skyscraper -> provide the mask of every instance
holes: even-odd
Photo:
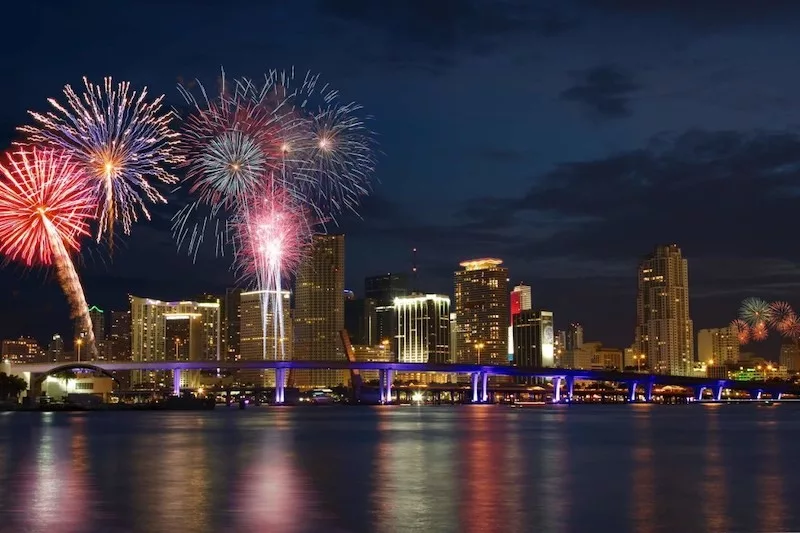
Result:
[[[532,294],[531,287],[527,285],[521,284],[514,287],[510,295],[511,306],[510,311],[512,319],[517,314],[518,314],[522,311],[532,310]]]
[[[737,363],[739,359],[740,347],[737,328],[734,326],[728,326],[723,328],[707,329],[702,329],[698,331],[697,340],[697,352],[699,361],[717,365],[729,363]]]
[[[398,345],[397,358],[398,362],[417,363],[431,363],[444,364],[449,362],[450,327],[449,323],[450,307],[450,300],[448,296],[430,294],[426,295],[398,297],[394,302],[397,318]]]
[[[111,310],[110,347],[110,359],[114,361],[126,361],[131,360],[131,314],[130,310],[116,311]]]
[[[346,360],[339,335],[344,326],[344,288],[345,244],[344,235],[315,235],[309,253],[298,269],[296,281],[294,320],[295,328],[295,360]],[[294,385],[304,387],[334,386],[345,382],[345,373],[340,371],[318,370],[292,372],[290,376]]]
[[[409,295],[407,274],[401,273],[388,273],[384,275],[374,276],[365,278],[365,297],[370,304],[365,307],[366,317],[371,326],[368,332],[368,339],[372,339],[375,344],[384,343],[388,340],[393,354],[397,354],[398,349],[397,336],[397,316],[395,311],[394,302],[396,298]],[[374,314],[370,311],[374,310]]]
[[[95,338],[95,342],[102,343],[105,339],[106,324],[105,323],[105,315],[103,310],[96,306],[91,306],[89,309],[89,313],[92,325],[92,329]],[[73,340],[82,339],[86,336],[87,332],[82,330],[82,326],[79,320],[75,320],[75,331]],[[102,356],[102,350],[98,349],[99,356]]]
[[[237,361],[240,357],[240,332],[241,312],[240,307],[242,290],[238,288],[228,288],[226,292],[221,310],[223,318],[222,323],[223,347],[223,358],[229,361]]]
[[[406,274],[402,273],[388,273],[384,275],[373,276],[365,278],[365,297],[375,300],[377,306],[389,306],[393,305],[395,298],[408,295],[408,278]]]
[[[455,272],[455,308],[458,333],[457,360],[463,363],[508,364],[509,301],[507,288],[508,270],[502,266],[502,261],[498,259],[486,258],[467,261],[460,263],[463,270]]]
[[[284,291],[280,294],[283,300],[283,335],[281,336],[280,328],[276,328],[271,303],[268,306],[266,317],[262,312],[263,297],[268,293],[271,299],[277,293],[265,291],[250,291],[240,293],[240,360],[291,360],[293,355],[291,310],[290,305],[290,291]],[[243,371],[239,373],[239,380],[243,383],[252,384],[260,386],[274,386],[275,371]]]
[[[129,296],[131,311],[131,353],[133,361],[156,361],[171,360],[175,353],[175,346],[167,346],[167,320],[179,320],[186,317],[198,321],[199,325],[193,327],[199,328],[197,347],[191,354],[201,360],[218,360],[220,356],[220,302],[200,302],[190,301],[170,302],[133,296]],[[134,384],[147,382],[159,385],[166,382],[164,373],[148,373],[134,370]],[[177,329],[171,328],[171,335],[177,335]]]
[[[635,333],[635,343],[640,353],[645,355],[648,365],[654,372],[680,375],[688,373],[694,361],[693,338],[693,327],[689,311],[688,266],[677,245],[658,246],[654,252],[641,261],[638,271],[637,322]]]
[[[565,333],[565,351],[573,351],[581,348],[584,343],[583,327],[577,323],[570,323]]]
[[[553,313],[549,311],[542,311],[524,310],[514,316],[514,352],[514,365],[525,367],[555,367],[555,339],[553,327]]]

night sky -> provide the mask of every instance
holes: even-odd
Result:
[[[659,243],[677,243],[689,260],[691,312],[696,328],[722,326],[736,316],[739,300],[751,295],[800,303],[797,234],[800,146],[796,100],[800,94],[800,4],[794,1],[710,0],[487,1],[461,0],[210,1],[66,2],[21,1],[5,8],[0,45],[4,81],[0,86],[0,142],[7,147],[29,109],[46,110],[48,97],[58,97],[65,82],[80,85],[83,74],[98,82],[107,74],[180,102],[176,84],[196,77],[212,87],[223,65],[229,77],[258,77],[271,68],[311,69],[340,89],[345,99],[360,101],[369,112],[382,149],[374,194],[364,202],[361,219],[344,219],[341,230],[347,234],[347,286],[361,293],[364,275],[411,269],[411,247],[419,248],[420,289],[452,294],[452,275],[460,260],[477,256],[500,256],[511,270],[511,283],[523,281],[533,286],[534,306],[554,310],[558,329],[575,320],[584,323],[586,338],[624,348],[633,341],[637,261]],[[138,224],[113,255],[85,252],[81,267],[89,304],[125,309],[127,293],[180,300],[233,285],[228,258],[201,257],[196,264],[177,250],[169,230],[171,214],[186,199],[174,196],[174,204],[157,210],[153,222]],[[71,334],[67,305],[54,278],[9,266],[0,273],[0,336]]]

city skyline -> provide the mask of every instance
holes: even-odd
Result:
[[[785,45],[798,39],[793,29],[800,10],[785,2],[763,7],[739,1],[728,11],[717,0],[688,7],[658,3],[632,10],[625,2],[561,2],[557,6],[533,1],[496,5],[483,1],[436,11],[419,2],[399,3],[389,17],[372,8],[348,9],[349,2],[326,7],[307,1],[233,12],[231,23],[220,27],[211,12],[192,10],[192,28],[214,27],[224,47],[202,38],[204,31],[176,34],[172,20],[186,15],[178,4],[160,7],[161,16],[145,22],[157,39],[140,40],[135,23],[117,29],[104,52],[70,37],[72,26],[102,22],[103,9],[86,8],[80,18],[59,6],[38,10],[36,2],[15,7],[20,20],[37,20],[42,32],[22,56],[17,44],[28,40],[20,27],[0,35],[0,52],[15,81],[0,88],[0,141],[8,147],[27,114],[84,74],[95,80],[110,74],[167,95],[168,105],[181,103],[174,85],[197,78],[212,87],[222,64],[231,75],[259,76],[267,65],[299,65],[324,72],[326,79],[371,110],[383,153],[376,175],[379,181],[357,217],[341,216],[339,229],[348,235],[347,286],[357,291],[363,278],[386,271],[412,271],[412,248],[417,248],[419,290],[448,293],[452,265],[466,258],[487,255],[504,258],[513,283],[531,284],[538,304],[566,320],[585,323],[591,337],[602,337],[614,345],[626,345],[636,313],[627,303],[637,292],[634,277],[639,256],[658,244],[677,242],[691,263],[693,319],[697,328],[720,327],[747,295],[794,301],[800,256],[790,246],[797,146],[796,111],[791,105],[800,81]],[[221,292],[234,283],[228,260],[205,253],[197,265],[176,250],[169,231],[170,219],[187,199],[170,195],[170,204],[153,209],[153,220],[120,242],[111,259],[96,249],[86,252],[81,270],[89,301],[103,309],[122,308],[128,292],[179,299],[203,291]],[[26,316],[38,316],[67,335],[66,309],[55,287],[45,285],[36,273],[19,280],[17,268],[0,272],[0,317],[5,337],[22,331]],[[298,41],[279,23],[256,49],[237,30],[251,17],[301,17],[313,36]],[[747,221],[770,220],[770,231],[759,231]],[[490,108],[474,103],[503,102]]]

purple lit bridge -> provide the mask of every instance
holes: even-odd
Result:
[[[174,371],[174,391],[179,392],[181,370],[257,370],[274,369],[276,374],[275,403],[283,403],[287,369],[310,370],[378,371],[380,399],[382,403],[391,401],[394,372],[466,374],[470,376],[473,403],[486,403],[489,397],[488,376],[535,377],[551,379],[553,383],[553,402],[572,401],[575,380],[615,382],[626,385],[628,401],[637,401],[640,391],[645,401],[651,401],[654,386],[678,386],[693,389],[696,400],[702,400],[705,390],[711,390],[713,399],[720,402],[724,389],[749,392],[752,398],[760,399],[763,393],[769,394],[771,398],[778,399],[784,394],[800,394],[800,389],[786,382],[760,382],[609,371],[488,365],[379,362],[323,361],[271,361],[267,360],[226,362],[211,360],[207,361],[189,361],[107,362],[103,361],[18,364],[1,364],[0,370],[25,377],[32,388],[43,381],[45,377],[62,371],[86,369],[109,375],[116,371],[142,370],[149,371]]]

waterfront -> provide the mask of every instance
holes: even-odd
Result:
[[[63,413],[0,413],[0,518],[4,530],[58,533],[100,532],[245,531],[295,532],[494,531],[783,531],[800,529],[800,514],[790,503],[800,488],[800,480],[791,471],[800,429],[800,404],[663,406],[642,404],[615,406],[546,406],[516,409],[498,406],[265,408],[203,412]]]

